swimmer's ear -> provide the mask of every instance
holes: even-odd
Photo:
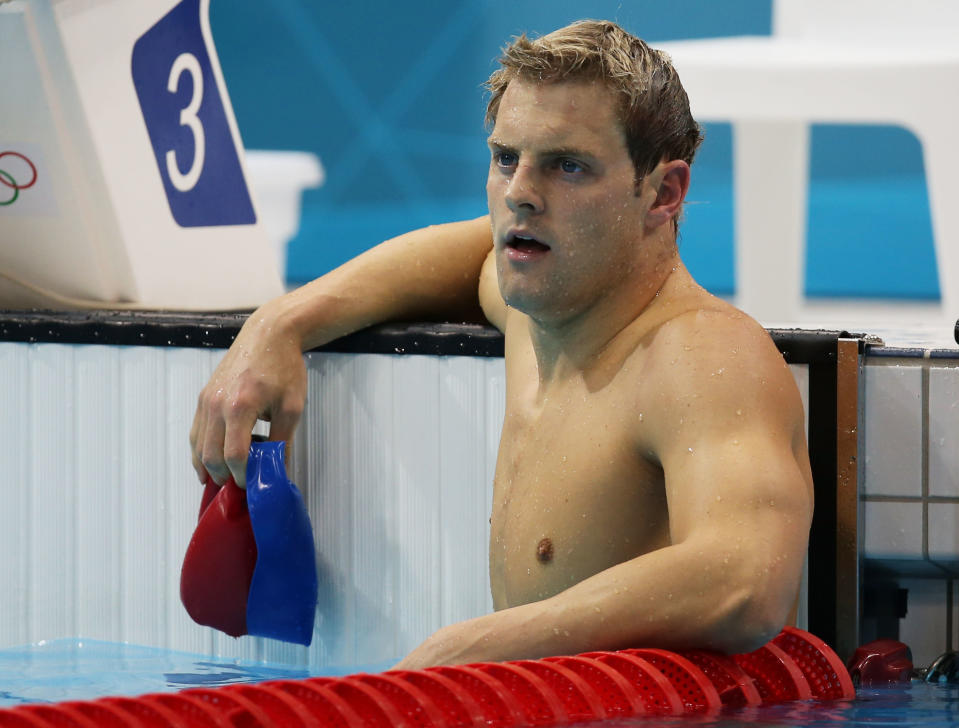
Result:
[[[679,216],[690,182],[690,168],[686,161],[676,159],[666,162],[661,162],[648,176],[649,183],[656,192],[656,196],[646,217],[646,224],[648,228],[655,228]]]

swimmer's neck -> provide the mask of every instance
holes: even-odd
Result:
[[[695,284],[679,257],[675,247],[645,268],[637,267],[637,273],[619,285],[611,288],[595,300],[591,306],[571,317],[559,320],[544,320],[528,316],[529,331],[536,360],[541,389],[581,375],[596,365],[618,340],[625,337],[634,342],[664,321],[665,317],[657,314],[682,289]]]

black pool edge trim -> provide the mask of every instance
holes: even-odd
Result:
[[[210,348],[229,348],[250,312],[225,312],[203,313],[163,311],[69,311],[25,310],[21,311],[0,311],[0,341],[12,342]],[[440,356],[502,357],[504,352],[503,335],[492,326],[467,323],[443,323],[401,322],[380,325],[354,333],[315,350],[345,353],[412,354]],[[959,354],[952,350],[895,349],[877,346],[864,334],[836,330],[768,329],[770,335],[788,363],[809,363],[834,361],[836,354],[836,343],[839,338],[854,338],[860,340],[860,350],[879,356],[924,356],[956,358]]]
[[[229,348],[250,312],[196,313],[157,311],[0,311],[0,342],[10,342],[206,348]],[[504,351],[503,338],[499,331],[487,325],[463,323],[415,323],[386,324],[363,330],[332,342],[315,350],[348,353],[451,355],[502,357]]]

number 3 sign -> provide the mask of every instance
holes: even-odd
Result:
[[[256,219],[201,27],[201,0],[183,0],[135,41],[131,65],[134,85],[173,217],[181,227],[253,224]]]

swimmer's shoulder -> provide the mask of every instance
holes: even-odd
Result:
[[[711,371],[715,362],[729,362],[735,369],[752,370],[785,370],[785,362],[768,332],[756,320],[727,302],[703,291],[703,295],[691,298],[658,324],[650,337],[649,350],[650,363],[662,366],[666,363],[671,368],[684,373],[688,377],[696,377],[704,372]]]
[[[645,311],[640,318],[650,352],[654,356],[663,355],[673,357],[678,351],[687,352],[689,347],[702,351],[715,346],[725,347],[734,342],[738,345],[766,355],[777,351],[767,331],[751,317],[728,302],[708,292],[697,283],[682,265],[677,270],[663,288],[658,300]]]
[[[711,294],[697,284],[687,272],[683,271],[661,301],[642,314],[646,320],[642,326],[643,386],[680,394],[675,390],[684,388],[694,393],[702,389],[741,388],[764,379],[782,380],[783,376],[791,378],[784,360],[769,334],[757,321],[731,304]],[[721,378],[716,373],[720,368],[725,376]]]

